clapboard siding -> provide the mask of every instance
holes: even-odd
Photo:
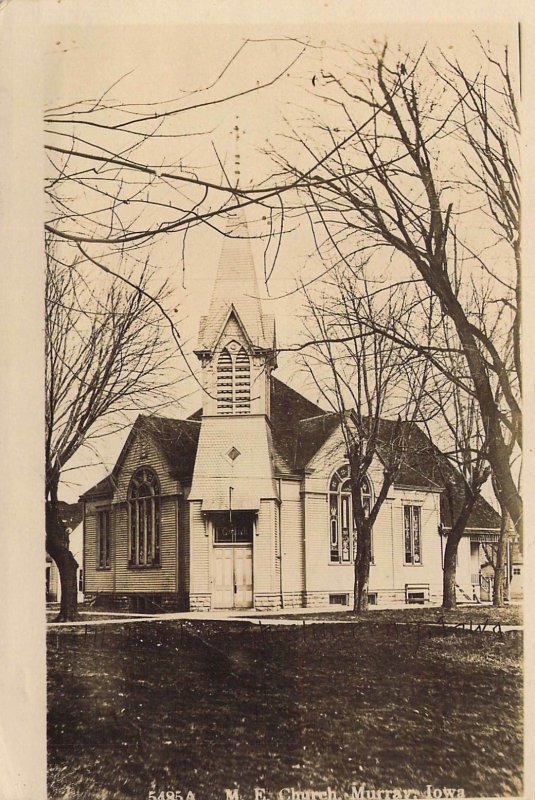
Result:
[[[119,506],[115,518],[116,559],[115,561],[116,575],[115,591],[120,592],[128,592],[177,591],[176,564],[177,543],[176,538],[176,508],[175,497],[162,497],[160,503],[160,563],[159,567],[133,568],[128,566],[129,548],[128,525],[128,509],[126,505]]]
[[[84,530],[84,555],[85,567],[84,588],[85,592],[113,591],[113,569],[99,569],[97,565],[98,553],[98,509],[110,507],[104,503],[86,503]],[[113,531],[113,513],[111,519],[112,534],[111,539],[111,563],[113,564],[115,545]]]
[[[206,593],[211,591],[210,586],[210,538],[202,512],[202,505],[201,501],[190,501],[190,591],[193,593]]]
[[[127,500],[128,488],[133,474],[140,466],[149,466],[157,474],[160,484],[161,495],[174,494],[179,490],[178,482],[171,478],[167,461],[150,434],[146,432],[134,438],[116,477],[117,487],[114,497],[115,502],[123,502]]]
[[[303,529],[301,488],[300,482],[292,481],[282,481],[281,492],[281,535],[283,564],[282,571],[283,591],[287,592],[304,591],[304,562]]]
[[[416,584],[421,583],[428,584],[434,593],[440,586],[442,581],[442,568],[438,530],[439,518],[438,514],[439,498],[438,494],[404,490],[396,490],[396,501],[393,511],[394,527],[393,558],[395,573],[394,577],[396,588],[404,590],[407,584]],[[422,560],[420,565],[408,565],[404,563],[404,505],[419,505],[421,509],[421,548]]]
[[[178,503],[178,557],[179,561],[178,568],[178,581],[179,591],[185,593],[189,592],[190,582],[190,549],[189,545],[190,515],[189,503],[181,497]]]
[[[456,576],[457,584],[472,598],[472,587],[471,574],[479,572],[479,564],[477,569],[472,569],[470,541],[470,537],[468,536],[463,538],[459,544],[458,551],[457,572]]]
[[[254,593],[261,593],[278,592],[280,588],[278,584],[277,572],[275,565],[275,519],[277,512],[275,501],[261,500],[260,505],[253,545],[254,581]]]
[[[115,476],[116,490],[109,500],[86,503],[86,517],[84,541],[85,563],[85,584],[88,592],[178,592],[178,578],[181,568],[177,536],[177,505],[180,487],[177,481],[171,478],[168,463],[148,431],[133,437],[126,454]],[[140,466],[147,466],[154,470],[160,483],[160,563],[159,567],[133,568],[128,566],[129,551],[128,506],[127,502],[129,485],[133,474]],[[97,513],[99,507],[109,507],[111,511],[111,542],[112,570],[99,570],[96,565],[97,551]]]

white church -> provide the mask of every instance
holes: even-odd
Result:
[[[112,473],[80,497],[84,507],[83,575],[85,597],[99,604],[135,611],[243,609],[265,610],[292,607],[329,607],[352,604],[354,537],[348,470],[338,416],[324,410],[276,378],[277,356],[274,317],[264,314],[245,221],[233,217],[223,246],[208,314],[201,318],[197,350],[204,390],[202,408],[186,420],[141,415],[134,424]],[[435,447],[421,430],[413,428],[410,453],[374,524],[369,592],[370,604],[383,605],[441,602],[444,535],[451,523]],[[499,516],[483,498],[474,509],[459,549],[457,573],[459,600],[472,600],[481,597],[483,546],[498,541]],[[370,503],[381,485],[382,465],[378,456],[369,472],[366,493]],[[387,441],[394,423],[385,419],[381,424],[381,436]]]

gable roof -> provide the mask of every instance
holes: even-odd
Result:
[[[298,438],[299,426],[302,420],[326,416],[326,412],[317,405],[276,378],[272,376],[270,390],[270,415],[273,443],[276,456],[280,459],[281,472],[290,472],[301,467],[301,460],[298,456]]]
[[[270,391],[270,413],[275,471],[281,474],[301,474],[312,459],[338,427],[340,423],[338,413],[328,412],[276,378],[272,376]],[[148,432],[160,448],[168,463],[171,476],[177,480],[190,479],[193,473],[202,418],[202,408],[185,420],[140,415],[134,424],[112,472],[81,496],[81,500],[111,496],[115,488],[115,479],[133,440],[142,431]],[[417,425],[403,424],[409,429],[406,455],[394,485],[402,487],[440,491],[441,520],[446,528],[452,527],[451,508],[443,489],[448,482],[455,507],[463,501],[463,481],[461,475],[422,430]],[[500,528],[500,516],[481,495],[476,502],[467,526],[471,530],[495,530]],[[390,447],[396,431],[396,420],[384,419],[380,420],[378,455],[381,459],[381,450]]]
[[[282,472],[301,472],[340,425],[339,414],[325,411],[276,379],[272,377],[271,396],[271,418],[275,455],[283,459],[274,465]],[[463,478],[446,457],[417,425],[402,421],[407,433],[407,452],[395,482],[396,486],[441,491],[441,520],[446,528],[451,527],[452,513],[444,488],[449,483],[454,507],[460,506],[463,499]],[[500,516],[481,495],[477,500],[467,525],[467,529],[476,530],[500,529]],[[396,420],[382,418],[379,427],[378,455],[381,459],[381,451],[390,447],[396,432]]]
[[[116,477],[135,437],[142,432],[149,434],[160,449],[168,463],[171,476],[177,480],[189,479],[193,473],[200,429],[199,421],[191,419],[183,420],[152,416],[139,415],[136,420],[123,447],[118,459],[111,473],[80,496],[80,500],[93,499],[110,496],[116,488]]]
[[[59,515],[66,527],[72,531],[79,525],[83,518],[83,509],[80,502],[70,503],[59,500],[58,505]]]

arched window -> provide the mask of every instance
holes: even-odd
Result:
[[[331,477],[329,487],[330,561],[334,563],[350,563],[354,560],[356,552],[356,528],[353,515],[351,491],[349,476],[349,465],[342,465]],[[365,512],[368,516],[371,509],[371,486],[367,479],[362,490],[362,496]]]
[[[144,467],[136,472],[132,478],[128,494],[130,523],[129,566],[152,566],[160,564],[160,488],[157,476],[151,469]]]
[[[217,405],[218,413],[223,415],[246,414],[250,412],[250,358],[245,349],[237,343],[233,341],[221,351],[217,361]]]

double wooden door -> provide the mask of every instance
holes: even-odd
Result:
[[[252,546],[221,545],[214,547],[214,607],[219,609],[248,608],[253,607],[253,569]]]

